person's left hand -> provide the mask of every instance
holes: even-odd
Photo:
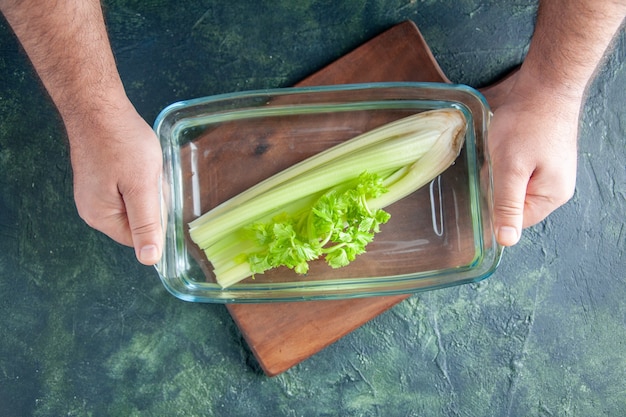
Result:
[[[522,229],[537,224],[572,197],[576,184],[578,119],[581,99],[566,99],[557,93],[543,87],[539,81],[524,86],[515,76],[500,87],[505,93],[498,97],[488,135],[488,147],[492,165],[494,193],[494,224],[498,243],[504,246],[512,246],[520,240]]]
[[[161,222],[160,193],[162,166],[162,153],[160,145],[153,130],[137,113],[130,103],[123,110],[108,114],[97,115],[87,118],[83,117],[65,121],[69,137],[74,180],[74,193],[76,206],[80,215],[88,225],[104,233],[119,243],[134,247],[137,259],[145,265],[152,265],[158,262],[161,256],[163,244],[163,234]]]

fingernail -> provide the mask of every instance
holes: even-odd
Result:
[[[139,260],[143,263],[148,264],[155,264],[158,260],[158,248],[154,245],[147,245],[141,248],[139,256]]]
[[[498,234],[497,239],[500,244],[506,246],[510,246],[516,244],[519,239],[519,235],[517,229],[513,227],[507,226],[501,226],[498,230]]]

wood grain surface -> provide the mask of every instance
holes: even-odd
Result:
[[[256,304],[230,304],[226,306],[264,372],[270,377],[281,373],[309,357],[408,297],[408,295],[397,295],[354,299]],[[302,81],[297,86],[307,86],[394,81],[449,82],[437,63],[424,39],[413,22],[406,21],[395,26]]]

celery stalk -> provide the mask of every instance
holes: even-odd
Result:
[[[454,162],[462,146],[465,130],[465,118],[458,109],[432,110],[407,117],[372,130],[305,160],[273,176],[211,210],[189,224],[191,238],[204,252],[213,265],[217,281],[221,286],[226,287],[250,276],[281,265],[289,267],[301,274],[308,272],[308,262],[322,256],[332,268],[345,266],[360,254],[389,217],[382,209],[426,184]]]

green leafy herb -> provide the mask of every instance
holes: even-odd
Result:
[[[367,200],[378,196],[387,191],[378,175],[365,172],[358,177],[355,186],[345,187],[335,187],[321,195],[311,207],[294,215],[290,215],[284,212],[267,222],[256,222],[248,228],[252,237],[261,249],[248,255],[247,260],[253,273],[261,273],[272,268],[283,266],[293,269],[299,274],[306,274],[309,269],[308,262],[323,256],[328,264],[334,268],[345,266],[355,259],[357,255],[365,252],[366,245],[372,241],[375,233],[380,231],[380,224],[386,223],[391,215],[381,209],[371,210],[367,204]]]

